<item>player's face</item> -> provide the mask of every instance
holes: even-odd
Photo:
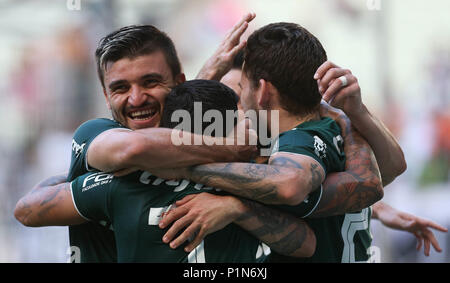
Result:
[[[241,72],[240,87],[241,89],[240,102],[244,111],[253,110],[258,110],[258,106],[255,92],[254,88],[251,87],[250,82],[248,78],[245,73],[246,72]]]
[[[104,77],[105,87],[105,94],[108,106],[111,110],[114,119],[126,127],[134,130],[137,129],[159,126],[160,121],[165,99],[167,95],[174,86],[184,80],[184,75],[181,74],[174,78],[163,53],[160,50],[148,55],[143,55],[132,59],[124,58],[112,63],[107,64]]]
[[[222,78],[220,82],[233,89],[238,96],[241,97],[241,88],[239,84],[241,79],[241,75],[242,71],[238,69],[232,69]],[[240,100],[239,101],[236,107],[241,110],[242,108]]]

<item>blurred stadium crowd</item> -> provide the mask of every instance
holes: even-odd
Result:
[[[45,177],[66,171],[69,167],[72,133],[84,121],[97,117],[109,117],[96,73],[93,53],[100,38],[118,27],[131,24],[152,24],[166,32],[175,42],[187,79],[193,79],[204,62],[216,47],[227,30],[247,11],[254,11],[257,15],[248,32],[271,22],[290,21],[304,25],[321,40],[331,60],[350,69],[359,78],[364,101],[386,124],[396,136],[404,151],[409,169],[385,190],[385,201],[398,208],[433,220],[448,228],[450,224],[450,57],[450,23],[447,16],[450,6],[447,0],[434,0],[433,4],[423,1],[380,0],[378,5],[370,6],[366,0],[315,1],[223,0],[212,1],[200,0],[142,0],[130,2],[123,0],[79,0],[79,9],[65,5],[66,1],[22,1],[2,0],[0,4],[0,21],[2,44],[0,48],[0,99],[0,115],[2,123],[0,136],[0,262],[65,262],[68,245],[68,233],[66,227],[56,227],[32,229],[23,227],[14,219],[13,211],[16,201],[36,183]],[[450,262],[450,234],[435,233],[444,251],[440,254],[434,252],[427,258],[415,251],[416,239],[406,233],[389,230],[373,221],[372,229],[375,245],[381,248],[381,262]]]

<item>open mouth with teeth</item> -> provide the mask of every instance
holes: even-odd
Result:
[[[150,119],[151,118],[157,113],[156,109],[146,109],[148,110],[133,111],[128,113],[128,117],[132,119],[133,120],[141,121]]]
[[[155,126],[158,122],[158,108],[156,107],[151,107],[153,108],[148,108],[132,110],[128,111],[126,116],[131,120],[134,125],[129,125],[131,129],[132,128],[140,128],[151,127]]]

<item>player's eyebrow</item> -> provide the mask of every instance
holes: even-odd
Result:
[[[157,73],[148,73],[150,74],[146,74],[140,77],[140,80],[144,80],[151,79],[162,81],[163,80],[163,76],[161,74]]]
[[[127,84],[128,82],[125,80],[115,80],[117,81],[112,81],[108,86],[108,87],[110,90],[119,85],[123,84]]]
[[[139,80],[142,81],[150,79],[161,81],[163,80],[163,76],[161,74],[157,73],[149,73],[142,76],[141,76]],[[126,80],[121,79],[119,80],[113,81],[108,85],[109,89],[112,89],[117,86],[123,84],[128,84],[128,81]]]

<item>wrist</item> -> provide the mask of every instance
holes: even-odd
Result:
[[[230,215],[232,219],[233,222],[239,222],[239,221],[246,212],[247,210],[247,208],[241,200],[233,196],[227,196],[228,206],[230,209]]]
[[[370,118],[370,113],[367,108],[363,103],[362,106],[358,109],[354,111],[349,111],[346,114],[350,120],[353,126],[354,126],[357,128],[363,126]]]

